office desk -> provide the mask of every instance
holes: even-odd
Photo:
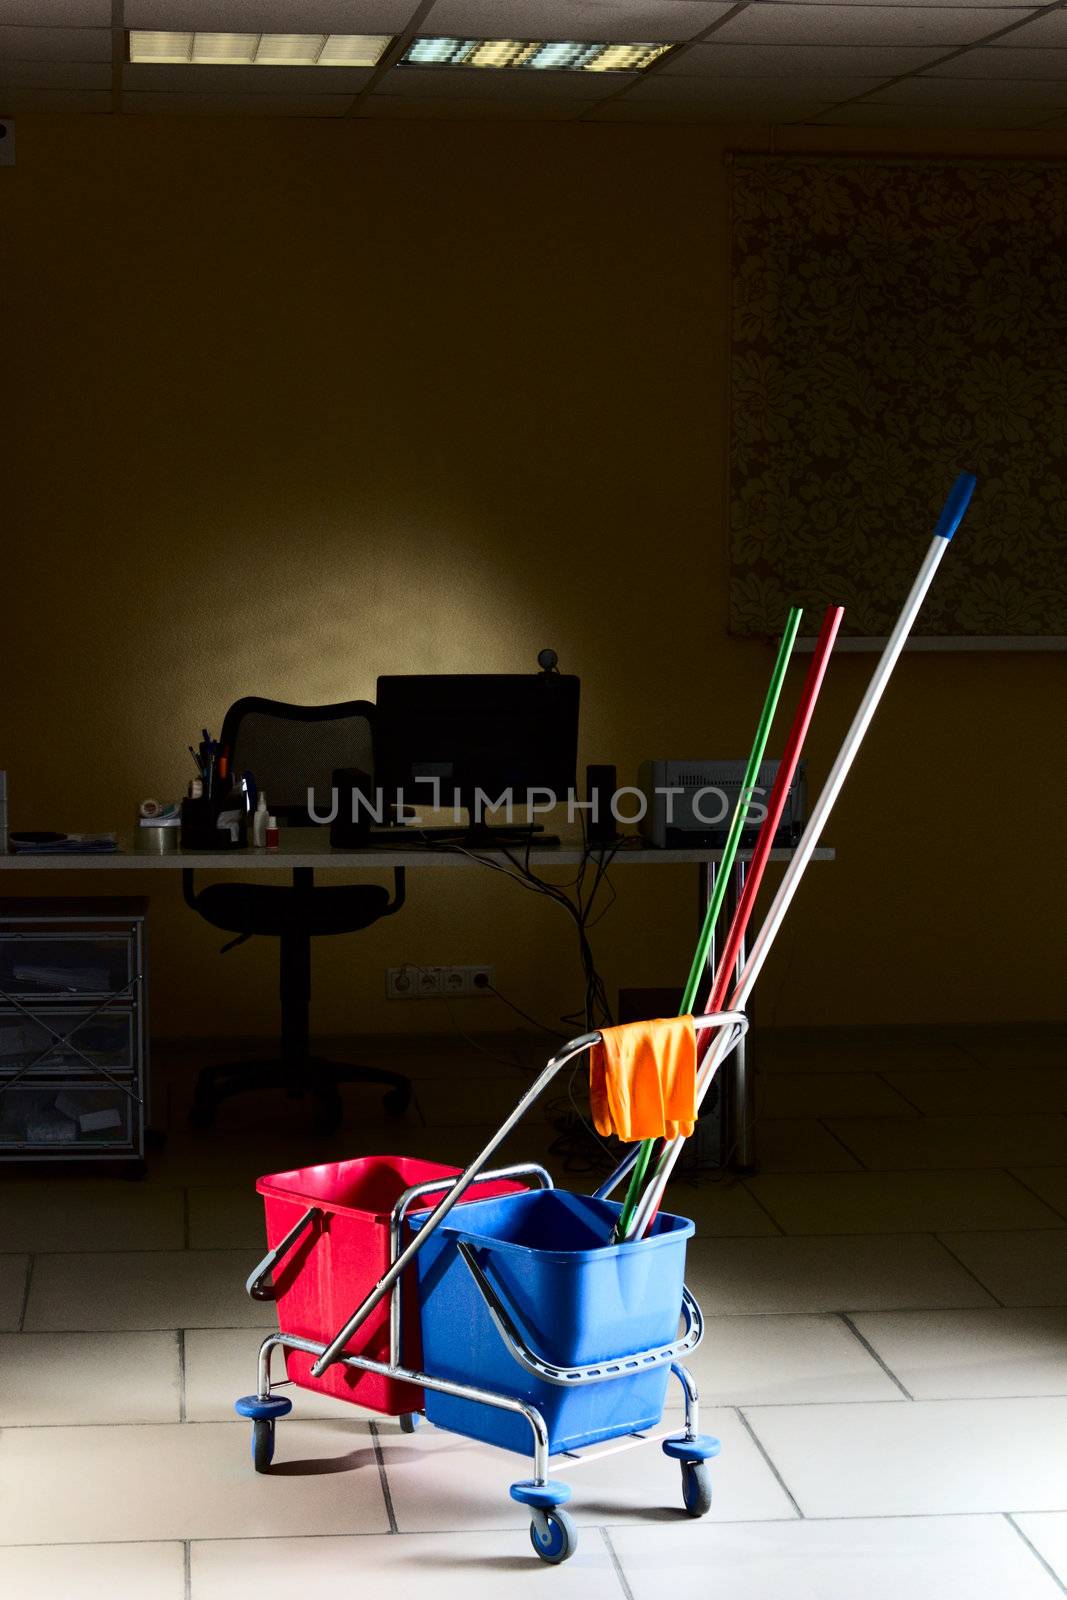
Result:
[[[165,854],[146,851],[137,832],[119,835],[120,850],[110,854],[0,855],[0,873],[19,874],[21,888],[28,886],[27,875],[54,872],[85,872],[113,874],[125,871],[173,872],[184,869],[208,870],[231,874],[313,869],[362,873],[394,868],[476,868],[482,863],[472,854],[414,846],[406,848],[333,849],[324,830],[283,829],[279,850],[268,851],[249,848],[219,851],[174,850]],[[611,858],[611,867],[688,865],[696,868],[698,877],[698,928],[702,922],[722,858],[722,849],[654,849],[639,842],[622,846]],[[725,1097],[733,1123],[734,1164],[742,1171],[754,1167],[754,1085],[751,1050],[743,1040],[731,1057],[730,1091]],[[584,853],[579,837],[563,837],[559,846],[532,846],[527,857],[524,844],[512,849],[534,868],[580,865]],[[749,852],[740,852],[731,876],[723,914],[728,921],[743,884]],[[812,861],[827,862],[836,859],[833,847],[820,847],[813,852]],[[770,856],[771,863],[784,863],[792,857],[791,849],[774,849]],[[611,854],[611,846],[591,853],[591,865]],[[709,953],[709,968],[716,964],[716,946],[714,940]],[[742,944],[738,966],[742,966],[747,952]]]

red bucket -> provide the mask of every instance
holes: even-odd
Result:
[[[255,1187],[264,1196],[268,1247],[276,1247],[312,1205],[322,1213],[273,1272],[280,1331],[328,1344],[389,1267],[389,1222],[396,1201],[407,1188],[432,1180],[458,1177],[462,1169],[408,1157],[377,1155],[263,1176]],[[285,1347],[286,1374],[297,1386],[334,1396],[387,1415],[422,1410],[423,1390],[401,1381],[334,1363],[321,1378],[310,1376],[315,1356]],[[387,1295],[349,1342],[347,1352],[382,1362],[389,1362],[389,1299]],[[422,1360],[415,1268],[404,1277],[403,1365],[418,1371]],[[503,1180],[472,1185],[459,1204],[522,1191],[524,1184]],[[416,1207],[433,1206],[442,1196],[429,1193]]]

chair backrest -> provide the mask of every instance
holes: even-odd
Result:
[[[374,703],[358,700],[322,706],[301,706],[253,696],[240,699],[226,711],[219,742],[230,751],[231,770],[238,774],[251,770],[259,788],[265,791],[270,812],[287,826],[312,826],[307,809],[307,789],[314,788],[316,810],[321,816],[329,814],[332,774],[336,768],[355,767],[374,775]]]

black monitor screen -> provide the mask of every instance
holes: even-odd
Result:
[[[525,805],[528,789],[549,789],[563,800],[576,781],[579,685],[577,676],[548,672],[535,675],[386,675],[377,679],[376,784],[385,791],[403,789],[408,805],[432,805],[429,779],[440,781],[441,805],[452,805],[453,791],[458,790],[466,806],[477,788],[494,800],[510,789],[515,806]]]

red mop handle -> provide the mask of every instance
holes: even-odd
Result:
[[[787,743],[779,764],[769,800],[767,814],[762,824],[746,875],[744,887],[729,927],[706,1007],[707,1012],[721,1010],[736,964],[737,956],[751,916],[799,761],[804,742],[844,612],[844,607],[830,606],[826,610]]]
[[[844,607],[830,606],[826,610],[799,702],[768,802],[767,814],[761,826],[746,877],[744,888],[733,915],[705,1009],[707,1013],[723,1009],[722,1001],[731,982],[739,948],[747,928],[797,767],[804,742],[828,665],[830,656],[844,613]],[[708,1030],[698,1042],[699,1059],[703,1060],[716,1030]],[[658,1210],[658,1205],[649,1216],[649,1227]]]

